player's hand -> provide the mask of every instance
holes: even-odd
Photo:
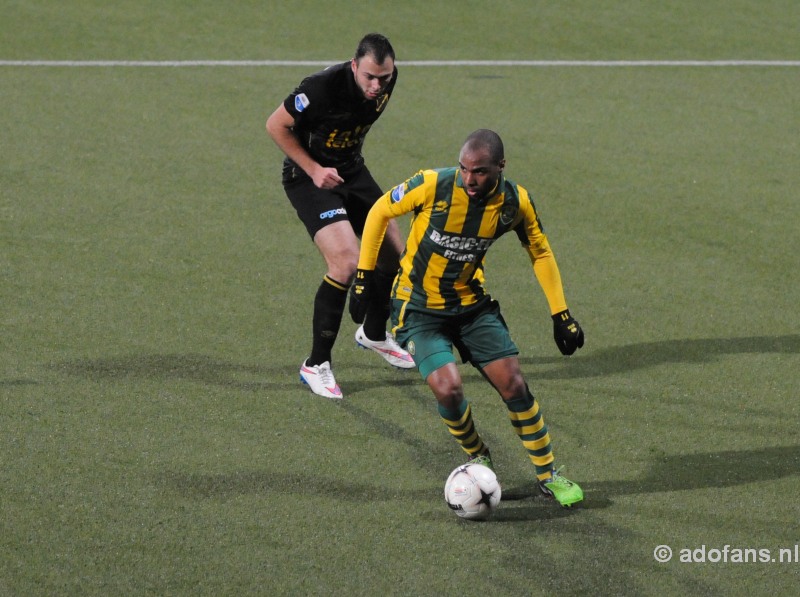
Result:
[[[315,185],[316,186],[321,189],[332,189],[345,181],[338,173],[337,168],[321,167],[321,166],[315,169],[311,177]]]
[[[355,278],[350,288],[349,311],[352,319],[355,323],[360,324],[364,321],[368,305],[371,299],[372,287],[373,270],[369,270],[357,269]]]
[[[554,327],[554,339],[559,349],[563,355],[572,355],[576,350],[584,345],[584,333],[579,324],[571,315],[568,309],[552,316]]]

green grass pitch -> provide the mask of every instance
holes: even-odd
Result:
[[[507,175],[532,191],[561,267],[570,308],[586,330],[587,346],[571,359],[562,358],[553,343],[546,305],[522,251],[510,236],[494,246],[487,264],[487,287],[499,299],[521,353],[524,371],[546,414],[559,464],[587,493],[584,507],[569,512],[533,497],[532,469],[499,401],[477,373],[462,367],[477,424],[491,447],[504,494],[510,497],[487,524],[460,521],[445,507],[444,479],[463,458],[438,417],[433,398],[417,374],[393,371],[353,345],[354,325],[345,320],[333,360],[346,400],[338,404],[313,396],[296,377],[309,345],[311,300],[324,266],[280,189],[280,153],[264,133],[264,119],[312,66],[98,67],[0,64],[0,595],[783,595],[796,593],[800,568],[793,551],[800,542],[799,356],[800,66],[403,66],[392,104],[368,138],[364,153],[377,179],[387,189],[422,168],[455,165],[461,142],[475,127],[495,128],[507,144]],[[0,61],[345,60],[362,34],[376,29],[391,37],[401,62],[443,60],[798,60],[797,2],[571,2],[353,3],[59,2],[6,2],[0,22]],[[735,550],[769,550],[770,561],[735,562]],[[655,561],[657,546],[671,547],[672,561]]]

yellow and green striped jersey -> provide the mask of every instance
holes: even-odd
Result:
[[[484,256],[494,242],[506,232],[514,231],[529,254],[535,274],[545,294],[552,314],[567,309],[558,266],[527,190],[502,176],[494,193],[481,200],[470,199],[463,186],[459,168],[422,170],[385,194],[375,203],[368,216],[363,234],[359,268],[370,270],[375,268],[378,253],[389,219],[413,212],[410,231],[393,290],[393,297],[412,305],[417,309],[436,312],[459,312],[486,296],[484,285]]]

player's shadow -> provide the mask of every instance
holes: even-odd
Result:
[[[616,497],[633,495],[714,489],[774,481],[800,473],[800,445],[669,455],[654,461],[647,472],[639,478],[627,479],[623,478],[581,483],[587,498],[577,509],[565,510],[537,497],[538,491],[533,483],[503,488],[504,506],[497,512],[496,521],[516,522],[567,517],[582,509],[598,509],[610,507]],[[288,474],[265,472],[232,472],[212,475],[173,473],[163,475],[162,481],[183,494],[201,498],[223,497],[255,493],[276,493],[288,496],[301,494],[333,497],[345,501],[428,500],[440,498],[439,490],[398,488],[393,490],[370,482],[361,483],[310,474]],[[429,452],[429,447],[409,436],[397,436],[398,441],[409,443],[420,453]]]
[[[169,354],[134,354],[95,359],[76,360],[59,363],[52,366],[54,370],[98,381],[103,380],[133,378],[149,380],[182,380],[243,390],[259,391],[282,386],[280,382],[266,380],[283,377],[284,372],[263,367],[236,364],[200,354]]]
[[[300,388],[298,377],[298,368],[294,363],[276,367],[252,366],[239,364],[214,358],[206,355],[193,353],[183,354],[158,354],[122,355],[113,357],[67,361],[52,365],[53,370],[98,381],[103,380],[133,378],[155,380],[180,380],[244,391],[290,390]],[[358,382],[358,390],[368,390],[383,387],[388,383],[395,385],[411,385],[417,381],[417,376],[409,376],[402,379],[363,381]]]
[[[710,362],[724,355],[741,354],[766,354],[771,353],[800,354],[800,334],[792,334],[780,336],[758,336],[731,338],[679,339],[597,348],[583,352],[579,351],[573,358],[555,357],[521,357],[519,362],[529,365],[558,365],[552,369],[538,370],[533,374],[539,379],[556,379],[605,376],[672,363],[700,364]]]
[[[157,483],[167,487],[185,497],[195,499],[230,499],[243,495],[271,495],[279,498],[292,499],[301,496],[314,496],[326,499],[334,499],[349,503],[356,507],[365,503],[440,503],[441,507],[419,514],[432,520],[452,516],[447,510],[440,487],[410,489],[406,487],[392,487],[375,483],[361,483],[328,476],[299,473],[294,474],[259,471],[243,471],[213,474],[186,473],[171,471],[158,475]],[[506,504],[498,510],[492,518],[493,522],[514,522],[560,518],[572,515],[575,511],[560,508],[541,499],[531,499],[524,503]]]
[[[9,388],[26,386],[31,385],[37,385],[41,382],[35,380],[25,379],[7,379],[5,380],[0,380],[0,388],[6,387]]]
[[[800,335],[683,340],[673,340],[608,347],[577,354],[575,358],[551,357],[521,357],[522,364],[539,365],[557,365],[551,369],[534,373],[537,378],[591,377],[608,375],[670,363],[705,363],[726,354],[800,353]],[[271,367],[242,365],[200,354],[191,353],[185,354],[167,353],[163,354],[135,354],[96,359],[69,361],[52,365],[56,370],[93,379],[110,379],[132,377],[151,379],[180,379],[244,390],[260,391],[265,389],[295,387],[298,368],[293,364]],[[359,390],[381,387],[388,383],[395,385],[412,385],[420,383],[416,375],[388,382],[363,380],[359,382]],[[8,380],[7,385],[29,383],[22,380]]]
[[[614,498],[620,496],[723,488],[752,483],[765,483],[800,474],[800,445],[701,453],[691,453],[666,456],[653,463],[645,475],[637,479],[610,479],[601,481],[581,483],[587,498],[582,507],[592,509],[610,507]],[[504,499],[521,499],[531,494],[531,487],[518,487],[504,493]]]
[[[262,471],[237,471],[228,473],[210,474],[187,474],[180,472],[168,472],[161,475],[159,482],[188,497],[205,498],[226,498],[250,494],[276,494],[288,497],[303,495],[333,498],[348,502],[360,503],[404,500],[429,499],[432,493],[429,489],[392,488],[368,483],[361,483],[324,475],[300,473],[281,473]]]
[[[653,464],[643,478],[636,480],[610,480],[586,485],[588,489],[599,496],[611,497],[625,495],[728,487],[745,484],[769,482],[800,473],[800,445],[689,454],[679,454],[663,457]]]

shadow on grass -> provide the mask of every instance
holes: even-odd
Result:
[[[685,340],[670,340],[609,347],[583,353],[579,351],[575,357],[567,360],[562,357],[520,357],[521,363],[531,365],[561,365],[553,369],[535,373],[535,377],[541,379],[557,379],[581,377],[596,377],[609,375],[671,363],[701,364],[710,362],[724,355],[739,354],[767,354],[771,353],[800,354],[800,334],[779,336],[760,336],[733,338],[716,338]],[[587,346],[591,346],[591,338]]]
[[[233,497],[238,495],[275,493],[287,496],[311,496],[332,498],[360,503],[405,500],[430,499],[434,493],[427,489],[412,490],[404,489],[393,490],[386,487],[346,481],[342,479],[313,474],[297,473],[276,473],[251,471],[215,474],[209,475],[172,472],[164,474],[161,479],[164,484],[189,497],[206,498],[218,498]]]
[[[643,478],[630,480],[615,480],[581,483],[587,498],[580,508],[599,509],[610,507],[615,497],[631,495],[723,488],[751,483],[762,483],[800,474],[800,446],[784,446],[759,449],[678,455],[665,457],[654,463]],[[503,501],[525,500],[538,493],[533,484],[504,489]]]
[[[552,357],[521,357],[522,364],[539,365],[558,365],[549,371],[537,372],[535,376],[541,379],[555,379],[603,376],[670,363],[705,363],[727,354],[800,353],[800,334],[774,337],[764,336],[723,339],[672,340],[602,348],[592,352],[580,353],[574,358]],[[259,391],[267,389],[296,387],[297,381],[297,366],[293,363],[278,367],[247,366],[213,358],[206,355],[189,353],[185,354],[157,354],[129,355],[90,360],[80,360],[61,363],[52,366],[56,370],[93,379],[112,379],[130,377],[139,377],[145,379],[180,379],[244,390]],[[383,387],[387,384],[398,385],[418,385],[419,376],[413,375],[405,379],[366,381],[352,381],[359,391]],[[8,380],[7,385],[23,384],[24,380]]]
[[[210,499],[225,499],[247,494],[275,494],[294,499],[301,496],[318,498],[333,499],[358,505],[367,503],[420,501],[427,502],[441,500],[442,512],[447,512],[441,490],[390,488],[311,474],[291,474],[260,472],[239,472],[207,475],[170,472],[161,475],[160,483],[189,498]],[[505,522],[562,518],[572,515],[576,510],[561,509],[545,499],[533,498],[523,501],[517,501],[498,510],[491,520]]]
[[[767,482],[798,474],[800,470],[800,445],[759,449],[670,456],[657,461],[643,478],[631,480],[611,480],[583,484],[587,499],[578,507],[569,510],[558,508],[551,502],[540,497],[533,484],[504,489],[503,496],[504,507],[498,511],[495,520],[514,521],[549,519],[569,516],[581,509],[600,509],[610,507],[617,496],[724,488],[749,483]],[[263,494],[274,493],[286,496],[316,496],[357,503],[440,499],[440,490],[392,488],[311,474],[293,474],[262,472],[238,472],[210,475],[169,472],[161,476],[161,483],[191,498],[226,498],[244,494]]]
[[[54,370],[95,380],[134,378],[154,380],[182,380],[239,390],[258,392],[273,389],[295,389],[301,387],[298,378],[298,366],[293,364],[279,367],[246,366],[213,358],[205,354],[163,354],[129,355],[89,360],[70,361],[53,365]],[[387,381],[357,382],[360,391],[383,387],[387,384],[398,385],[410,385],[416,381],[416,376],[405,379]]]
[[[204,354],[158,354],[128,355],[89,360],[78,360],[56,364],[52,368],[66,373],[95,380],[116,379],[131,377],[156,380],[177,379],[257,390],[270,384],[259,381],[243,381],[243,377],[263,378],[271,372],[267,368],[239,365],[215,359],[205,355]],[[288,368],[271,373],[281,375],[288,373]]]
[[[612,480],[583,484],[587,497],[586,508],[602,508],[610,505],[614,497],[641,494],[723,488],[750,483],[762,483],[800,474],[800,445],[743,450],[667,456],[654,463],[643,478],[631,480]]]
[[[40,382],[34,380],[22,379],[10,379],[8,380],[0,380],[0,387],[18,387],[32,385],[38,385]]]

